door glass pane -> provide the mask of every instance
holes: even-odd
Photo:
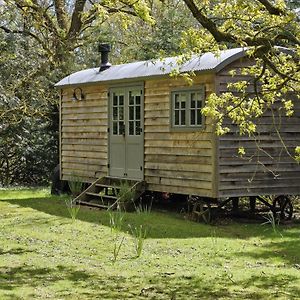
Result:
[[[118,118],[118,108],[117,107],[113,107],[113,120],[117,120]]]
[[[141,101],[141,96],[136,96],[136,105],[140,105]]]
[[[124,120],[124,107],[119,107],[119,120]]]
[[[114,92],[113,97],[113,105],[116,106],[118,105],[118,98]]]
[[[129,135],[134,135],[134,123],[136,122],[132,121],[129,121]]]
[[[119,135],[121,135],[125,134],[125,127],[124,122],[119,122]]]
[[[130,91],[129,101],[129,105],[134,105],[134,95],[133,97]]]
[[[134,120],[134,108],[135,107],[131,106],[129,108],[129,120]]]
[[[124,105],[124,95],[120,95],[119,98],[119,105],[122,106]]]
[[[113,134],[116,135],[118,134],[118,123],[117,122],[113,122]]]
[[[140,106],[136,106],[136,113],[135,118],[136,120],[140,120],[140,113],[141,107]]]
[[[141,133],[140,134],[141,129],[140,131],[140,125],[141,125],[139,121],[137,121],[136,124],[136,135],[140,135]]]

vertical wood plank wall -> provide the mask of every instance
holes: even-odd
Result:
[[[181,79],[167,79],[146,80],[145,85],[145,126],[144,130],[145,146],[144,155],[145,165],[145,179],[148,185],[149,190],[188,194],[193,194],[210,197],[214,196],[212,188],[213,186],[213,163],[214,159],[213,154],[214,141],[215,139],[212,132],[212,126],[206,121],[205,129],[194,132],[175,132],[170,129],[170,92],[175,89],[189,85]],[[194,85],[205,84],[206,94],[209,95],[214,89],[214,75],[202,75],[195,79]]]
[[[107,105],[108,103],[107,88],[100,85],[96,86],[83,87],[85,95],[85,100],[79,101],[71,101],[73,89],[63,89],[61,109],[61,159],[62,179],[67,180],[74,180],[74,177],[79,178],[85,182],[91,182],[100,177],[107,175],[107,122]]]
[[[300,194],[300,165],[293,160],[294,148],[300,145],[300,100],[295,100],[296,105],[294,109],[294,115],[289,118],[285,116],[284,110],[279,110],[276,105],[270,110],[265,113],[263,117],[256,120],[256,122],[259,134],[255,138],[231,133],[219,138],[219,197],[255,195],[290,194]],[[239,74],[242,67],[248,64],[249,62],[241,60],[230,65],[217,74],[216,81],[216,89],[221,93],[227,91],[227,83],[232,81],[246,79],[240,75],[233,78],[228,72],[232,69],[236,69]],[[242,158],[238,155],[238,147],[244,147],[246,151],[246,155]]]

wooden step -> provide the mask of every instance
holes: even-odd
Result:
[[[77,201],[76,204],[81,205],[89,206],[90,207],[94,207],[102,209],[107,209],[111,206],[96,203],[84,201]]]
[[[104,188],[110,188],[119,190],[121,188],[118,186],[106,184],[102,183],[104,184],[97,183],[99,184],[94,185],[97,187]]]
[[[106,199],[117,200],[117,197],[115,196],[108,195],[104,195],[97,193],[87,192],[86,195],[99,198],[102,199]]]

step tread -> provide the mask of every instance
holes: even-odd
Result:
[[[104,209],[107,209],[111,206],[100,204],[99,204],[91,202],[81,201],[77,201],[77,204],[82,205],[90,206],[95,207],[96,207]]]
[[[103,198],[112,199],[116,200],[117,198],[116,196],[106,195],[100,195],[99,193],[87,192],[86,195],[91,196],[97,197],[99,198]]]
[[[109,188],[120,189],[120,187],[119,186],[111,185],[103,183],[98,183],[97,182],[96,187]]]

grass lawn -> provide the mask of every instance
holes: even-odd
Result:
[[[225,225],[213,226],[191,222],[176,214],[155,212],[147,213],[129,213],[124,216],[122,230],[116,233],[111,231],[109,214],[105,211],[98,211],[81,208],[76,220],[72,222],[65,205],[65,197],[51,197],[47,189],[24,189],[18,190],[0,191],[0,299],[231,299],[300,299],[300,225],[287,225],[278,228],[278,232],[274,232],[270,225],[236,223],[232,221]],[[136,258],[135,240],[132,229],[141,225],[148,230],[141,257]],[[117,260],[113,262],[114,250],[123,241]]]

